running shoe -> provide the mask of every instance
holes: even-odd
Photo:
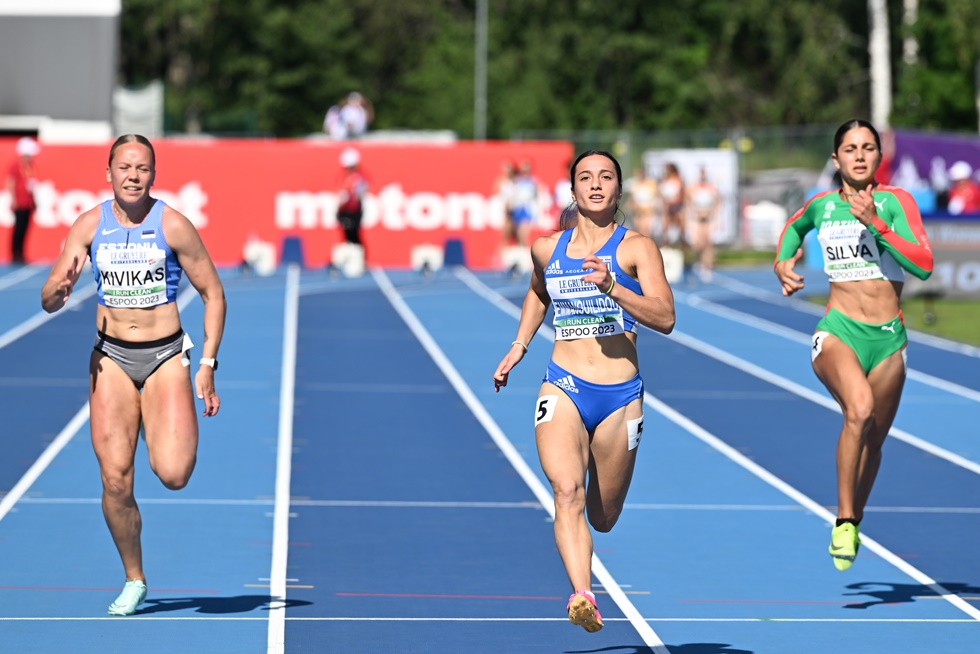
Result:
[[[590,592],[585,590],[580,590],[570,596],[567,608],[569,620],[574,624],[582,626],[588,632],[597,632],[602,628],[603,624],[602,618],[597,608],[594,595]]]
[[[850,568],[855,559],[860,546],[859,527],[851,523],[846,523],[833,527],[831,543],[828,550],[833,559],[835,567],[840,571],[844,571]]]
[[[140,580],[127,581],[121,593],[109,607],[107,612],[111,615],[124,616],[133,615],[136,611],[143,603],[147,594],[147,589],[144,582]]]

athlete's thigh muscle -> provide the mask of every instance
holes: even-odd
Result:
[[[589,461],[589,437],[576,406],[563,390],[550,383],[544,382],[541,387],[535,408],[535,434],[539,458],[545,474],[553,484],[558,478],[571,476],[584,483]]]
[[[182,365],[181,357],[173,357],[160,366],[146,381],[142,396],[142,413],[146,428],[147,444],[152,465],[162,457],[175,457],[182,462],[195,457],[198,440],[198,427],[193,389],[188,369]]]
[[[815,354],[812,359],[812,366],[817,376],[842,407],[853,406],[860,402],[872,402],[871,389],[857,356],[851,348],[833,334],[827,334],[811,346]]]

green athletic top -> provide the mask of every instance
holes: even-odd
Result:
[[[816,227],[824,261],[824,269],[831,282],[858,281],[868,279],[884,279],[892,281],[904,281],[906,270],[923,280],[932,274],[933,256],[918,208],[910,194],[901,188],[885,185],[876,185],[872,191],[877,215],[869,226],[865,226],[850,213],[850,204],[841,199],[838,188],[815,195],[789,219],[779,239],[776,262],[790,259],[801,245],[805,234]]]

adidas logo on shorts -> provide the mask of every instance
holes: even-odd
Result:
[[[562,270],[560,264],[561,263],[557,260],[552,261],[549,265],[545,271],[546,274],[561,274]]]
[[[551,383],[563,389],[567,392],[572,393],[579,393],[579,389],[575,385],[572,377],[570,375],[556,380],[551,380]]]

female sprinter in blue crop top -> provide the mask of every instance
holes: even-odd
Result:
[[[917,206],[909,193],[900,188],[875,184],[875,174],[882,160],[880,136],[871,124],[862,120],[849,120],[836,131],[832,156],[841,177],[843,187],[816,195],[790,218],[780,238],[774,271],[786,297],[803,288],[803,278],[793,268],[802,255],[800,247],[806,233],[816,228],[830,285],[827,314],[817,323],[810,350],[813,370],[840,406],[845,419],[836,450],[838,513],[828,549],[837,570],[850,569],[860,545],[859,526],[881,462],[882,446],[896,415],[906,375],[906,332],[899,306],[906,270],[922,280],[930,276],[934,260]]]
[[[142,566],[141,517],[134,495],[134,458],[142,422],[151,468],[166,487],[175,490],[185,487],[195,466],[198,438],[194,393],[204,402],[203,416],[216,416],[220,403],[214,387],[218,348],[223,334],[226,308],[222,283],[196,229],[187,218],[149,195],[155,176],[155,154],[149,140],[136,134],[119,137],[110,149],[106,180],[112,184],[113,198],[81,214],[70,229],[63,249],[42,289],[42,307],[52,313],[64,307],[87,257],[91,258],[98,291],[97,334],[90,362],[90,421],[92,441],[103,481],[102,507],[106,521],[122,561],[126,577],[124,590],[108,608],[111,615],[132,615],[147,596],[146,581]],[[203,355],[192,385],[188,371],[190,342],[182,330],[176,300],[176,286],[183,271],[205,303]]]
[[[587,151],[576,159],[570,169],[574,204],[563,213],[575,224],[562,226],[562,231],[536,239],[531,248],[533,270],[529,289],[525,297],[516,338],[493,375],[496,391],[506,385],[511,370],[521,361],[550,304],[554,304],[555,345],[552,358],[538,395],[535,419],[536,442],[542,468],[552,486],[555,505],[554,536],[573,590],[567,606],[570,621],[593,633],[603,626],[591,588],[592,539],[588,523],[601,533],[610,531],[620,516],[630,484],[642,428],[643,385],[639,373],[636,347],[637,323],[665,334],[672,332],[675,316],[672,292],[666,278],[660,250],[652,239],[623,227],[615,222],[622,193],[622,174],[619,164],[609,152]]]

